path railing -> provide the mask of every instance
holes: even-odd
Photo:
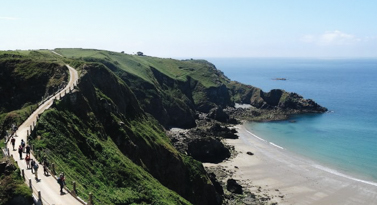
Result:
[[[29,177],[26,181],[24,168],[20,172],[25,181],[25,183],[29,186],[32,191],[35,204],[45,204],[50,205],[47,200],[43,196],[40,190],[37,189],[32,182],[32,181]],[[42,99],[38,106],[36,110],[44,103],[52,98],[53,99],[60,99],[73,91],[74,87],[78,84],[79,80],[75,81],[72,87],[64,88],[59,89],[54,94]],[[64,189],[81,203],[85,205],[93,205],[93,197],[92,193],[89,193],[88,203],[80,198],[77,194],[76,186],[76,182],[74,180],[73,185],[73,190],[69,190],[65,185]],[[31,123],[29,128],[27,131],[26,139],[28,139],[33,132],[39,119],[39,115],[37,115],[36,120]],[[49,174],[54,177],[55,180],[57,180],[55,169],[55,164],[51,164],[52,166],[52,170],[48,169]],[[2,149],[5,157],[10,158],[14,156],[10,154],[9,148],[6,147]],[[6,135],[5,139],[5,143],[7,144],[11,135]],[[34,156],[34,148],[31,144],[31,151]],[[65,89],[65,92],[60,92],[64,89]],[[35,111],[34,109],[31,114]],[[14,160],[16,163],[18,161]],[[101,202],[97,199],[100,203]]]

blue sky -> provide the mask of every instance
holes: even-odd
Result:
[[[124,51],[131,54],[141,50],[147,55],[164,57],[282,57],[345,58],[377,58],[377,1],[373,0],[357,1],[353,0],[333,1],[315,0],[256,1],[250,0],[229,1],[221,0],[196,1],[172,0],[148,1],[141,0],[135,1],[110,0],[106,1],[73,1],[69,0],[59,1],[42,0],[26,1],[1,1],[0,14],[0,50],[31,49],[48,49],[65,47],[84,48],[93,48],[117,51]]]

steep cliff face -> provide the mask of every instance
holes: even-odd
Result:
[[[66,140],[77,146],[76,150],[64,150],[74,156],[75,163],[86,164],[92,160],[99,162],[102,166],[76,166],[78,173],[99,172],[107,173],[111,171],[115,172],[117,179],[117,183],[112,178],[114,174],[104,175],[104,179],[99,182],[99,189],[93,191],[101,195],[109,194],[109,197],[102,196],[105,200],[111,203],[117,202],[109,191],[126,189],[134,192],[141,188],[145,191],[146,197],[138,196],[133,201],[122,195],[117,199],[124,203],[128,200],[139,204],[138,200],[147,200],[154,197],[157,202],[162,202],[165,194],[170,203],[184,204],[185,202],[168,189],[171,189],[189,201],[194,204],[217,204],[221,202],[202,165],[198,162],[178,153],[170,143],[158,123],[142,111],[133,93],[121,79],[114,75],[103,64],[93,64],[85,64],[83,67],[81,80],[76,90],[61,102],[57,102],[54,109],[51,113],[42,116],[43,118],[37,127],[37,135],[42,136],[39,140],[35,139],[34,143],[37,149],[49,150],[59,156],[54,156],[51,160],[58,158],[64,158],[61,148],[54,147],[53,142],[64,136]],[[89,176],[79,175],[74,178],[83,185],[86,180],[90,180]],[[59,164],[65,164],[62,169],[67,169],[72,166],[71,162],[63,160]],[[117,155],[121,162],[121,168],[116,165],[117,169],[112,168],[117,162],[113,155]],[[58,136],[48,134],[56,132]],[[104,187],[111,187],[107,191]],[[105,169],[112,166],[111,170]],[[152,196],[153,192],[157,196]]]
[[[48,59],[42,59],[27,55],[0,53],[0,131],[0,135],[5,135],[5,130],[9,129],[12,124],[18,125],[28,116],[24,113],[30,113],[32,109],[35,109],[36,105],[32,106],[41,101],[42,97],[46,97],[56,91],[64,85],[68,78],[67,68],[61,63]],[[33,52],[34,56],[40,52]]]
[[[78,49],[80,50],[60,49],[57,51],[68,57],[74,54],[78,57],[87,62],[96,62],[101,63],[110,69],[124,81],[135,94],[143,110],[150,114],[160,122],[165,128],[172,127],[190,128],[196,126],[195,121],[195,115],[196,111],[204,112],[208,113],[210,110],[219,106],[223,107],[234,106],[229,91],[226,86],[226,82],[231,82],[212,64],[203,60],[182,60],[164,59],[145,56],[134,56],[105,51]]]

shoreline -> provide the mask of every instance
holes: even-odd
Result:
[[[361,180],[339,173],[333,173],[335,171],[317,164],[263,139],[248,131],[244,125],[236,125],[239,139],[226,139],[225,143],[234,147],[237,152],[237,155],[228,160],[218,164],[204,163],[204,167],[221,167],[232,173],[232,178],[238,181],[243,187],[245,192],[246,190],[261,196],[269,196],[269,203],[288,204],[374,204],[377,200],[377,183]],[[247,152],[251,152],[255,155],[248,155]]]

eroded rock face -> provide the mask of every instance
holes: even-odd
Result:
[[[189,155],[193,157],[193,158],[202,162],[205,162],[218,163],[224,160],[225,159],[230,157],[230,153],[228,149],[217,139],[209,137],[205,137],[207,138],[198,139],[192,140],[194,141],[189,142],[187,151]]]
[[[233,193],[238,194],[243,194],[243,190],[241,185],[238,184],[236,180],[232,179],[228,179],[227,182],[227,190]]]
[[[0,175],[5,174],[3,175],[8,175],[12,173],[13,171],[17,169],[14,164],[13,164],[8,161],[4,161],[0,162]]]

